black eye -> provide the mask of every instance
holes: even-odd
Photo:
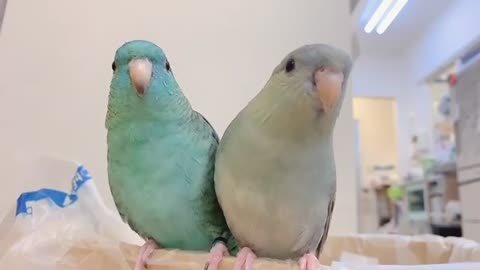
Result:
[[[116,69],[116,63],[114,62],[112,62],[112,70],[115,71]]]
[[[285,67],[285,70],[287,73],[293,71],[295,68],[295,62],[293,58],[289,60],[288,61]]]
[[[171,69],[170,65],[168,61],[166,61],[165,68],[166,70],[170,72],[171,70]]]

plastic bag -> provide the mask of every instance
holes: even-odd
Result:
[[[0,269],[31,270],[132,270],[142,240],[119,217],[118,213],[107,208],[98,193],[92,178],[84,167],[71,162],[55,159],[46,159],[34,166],[35,181],[57,187],[57,190],[47,188],[21,194],[16,204],[0,224]],[[319,261],[324,264],[320,269],[331,270],[355,270],[378,269],[388,270],[407,269],[437,269],[460,270],[480,269],[480,255],[480,244],[464,239],[423,236],[414,237],[391,235],[358,235],[336,236],[332,235],[328,238]],[[171,250],[157,250],[149,260],[148,270],[183,269],[203,269],[208,256],[207,252],[191,252]],[[298,269],[296,262],[259,259],[253,264],[256,270],[272,269],[287,270]],[[220,270],[233,269],[234,258],[228,257],[221,262]],[[70,183],[69,193],[59,190],[58,187],[65,187],[65,183]]]
[[[71,179],[71,192],[67,193],[63,191],[46,188],[31,192],[26,192],[20,195],[17,201],[16,207],[12,208],[0,224],[0,269],[12,269],[21,270],[34,269],[38,270],[65,269],[81,269],[81,261],[86,262],[99,256],[86,252],[80,256],[75,257],[75,261],[71,261],[72,257],[67,254],[74,249],[81,247],[83,243],[92,243],[107,251],[104,255],[118,261],[115,269],[130,269],[127,263],[117,259],[123,256],[118,243],[122,242],[136,244],[142,243],[141,239],[123,222],[117,213],[112,211],[105,206],[88,171],[81,165],[66,161],[53,159],[45,161],[45,159],[38,163],[44,165],[36,173],[40,178],[35,180],[44,182],[61,181],[65,183]],[[41,179],[43,177],[58,177],[58,179]],[[100,262],[97,268],[87,268],[90,269],[103,269]]]

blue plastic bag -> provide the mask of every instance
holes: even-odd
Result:
[[[118,260],[123,257],[120,247],[121,242],[136,244],[142,244],[142,240],[121,220],[117,212],[107,208],[104,204],[98,192],[91,176],[85,167],[72,162],[57,160],[42,163],[46,172],[38,172],[39,178],[46,177],[58,177],[58,180],[43,179],[45,183],[52,184],[52,181],[71,182],[71,187],[69,191],[58,190],[47,187],[32,191],[28,191],[20,194],[15,205],[0,224],[0,269],[8,269],[25,270],[29,269],[41,270],[62,269],[76,270],[85,269],[82,264],[89,261],[110,259],[116,263],[115,269],[125,270],[130,269],[126,260]],[[85,243],[94,243],[101,250],[105,251],[100,257],[96,254],[82,253],[80,257],[67,256],[73,248],[81,247]],[[94,263],[90,265],[98,265],[98,269],[102,269],[102,263]],[[32,181],[42,181],[42,179],[32,179]],[[56,186],[66,186],[61,184]]]

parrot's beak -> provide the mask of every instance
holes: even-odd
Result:
[[[335,107],[341,95],[342,87],[343,82],[344,78],[343,72],[341,72],[329,67],[323,67],[316,70],[313,75],[314,89],[316,96],[319,100],[323,110],[328,113]]]
[[[134,59],[129,62],[129,72],[131,81],[134,88],[136,92],[139,96],[143,96],[150,82],[152,74],[152,63],[147,59]]]

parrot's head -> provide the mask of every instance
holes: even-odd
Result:
[[[120,118],[147,117],[176,113],[171,109],[178,99],[183,97],[180,89],[173,75],[170,64],[161,48],[151,42],[142,40],[134,40],[126,43],[117,49],[114,60],[112,64],[113,77],[111,81],[107,119],[107,126],[112,117]]]
[[[303,46],[288,54],[274,70],[270,82],[274,84],[274,88],[283,92],[281,94],[295,100],[296,104],[307,108],[303,108],[307,111],[314,111],[317,116],[335,119],[339,112],[345,91],[345,87],[352,65],[352,61],[350,57],[346,52],[328,45],[322,44],[312,44]]]

